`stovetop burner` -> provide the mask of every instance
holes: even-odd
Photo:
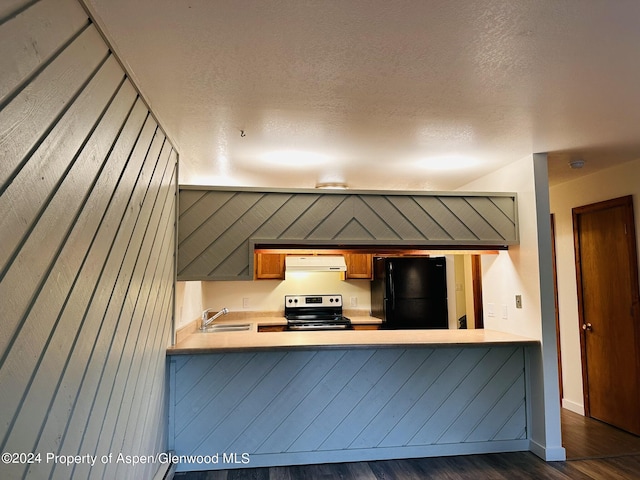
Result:
[[[338,294],[331,295],[285,295],[285,316],[287,320],[289,330],[317,330],[340,329],[351,329],[351,323],[349,319],[342,314],[342,296]]]

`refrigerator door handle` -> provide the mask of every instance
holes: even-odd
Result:
[[[388,268],[389,272],[388,275],[389,287],[389,291],[391,303],[391,310],[394,311],[395,309],[395,291],[393,277],[393,265],[392,261],[389,261]]]

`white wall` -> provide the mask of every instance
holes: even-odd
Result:
[[[176,282],[175,327],[176,331],[191,321],[200,317],[201,313],[206,307],[203,307],[202,288],[202,282],[196,281],[189,282]]]
[[[552,269],[551,264],[551,236],[550,229],[547,160],[545,155],[536,154],[513,163],[465,186],[460,190],[487,191],[515,191],[518,195],[518,207],[520,244],[500,253],[495,257],[483,257],[483,306],[485,314],[485,327],[539,339],[542,346],[529,349],[527,370],[528,380],[527,402],[530,413],[529,434],[532,451],[546,460],[564,460],[565,454],[561,439],[559,397]],[[515,294],[522,295],[523,309],[515,309]],[[506,307],[506,319],[502,314]]]
[[[541,312],[539,282],[537,233],[535,199],[533,177],[533,165],[531,157],[527,157],[465,186],[460,190],[475,191],[518,192],[518,211],[520,226],[520,245],[511,247],[506,251],[502,251],[497,255],[482,255],[484,328],[497,330],[539,339],[541,338]],[[522,296],[523,309],[515,309],[515,298],[517,294]],[[503,318],[503,310],[506,305],[507,318]],[[490,316],[491,305],[495,316]]]
[[[637,231],[640,224],[640,159],[582,177],[550,188],[551,211],[555,214],[556,230],[556,245],[559,313],[563,377],[563,406],[578,413],[584,414],[584,410],[580,348],[575,261],[573,238],[572,208],[627,195],[634,195],[634,207]]]

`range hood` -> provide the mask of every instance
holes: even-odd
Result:
[[[343,256],[329,255],[314,255],[310,256],[285,256],[285,270],[289,272],[294,271],[319,272],[346,272],[346,264]]]

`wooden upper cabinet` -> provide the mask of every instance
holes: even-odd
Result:
[[[371,254],[345,254],[344,256],[347,269],[346,272],[346,279],[372,279],[373,277],[372,261],[373,255]]]
[[[285,280],[285,254],[255,254],[255,279],[272,279]]]

